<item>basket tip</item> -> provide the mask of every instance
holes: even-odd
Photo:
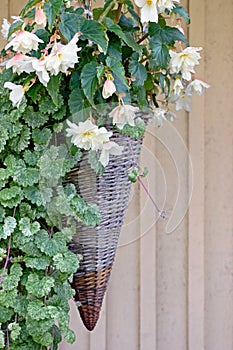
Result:
[[[100,306],[98,310],[95,306],[85,305],[87,306],[83,306],[79,307],[79,310],[80,316],[84,325],[88,331],[93,331],[98,321],[100,314],[101,307]]]

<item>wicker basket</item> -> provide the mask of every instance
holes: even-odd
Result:
[[[69,246],[70,250],[84,257],[77,272],[74,276],[73,287],[76,291],[75,300],[80,303],[79,311],[84,324],[88,330],[93,330],[98,320],[103,300],[113,263],[126,208],[127,208],[131,184],[128,179],[128,170],[139,157],[142,141],[132,139],[128,136],[122,135],[115,133],[111,139],[112,140],[125,147],[121,156],[110,156],[110,161],[102,176],[97,176],[88,163],[86,154],[76,168],[68,174],[67,181],[74,183],[79,194],[88,202],[97,204],[100,210],[101,216],[101,221],[98,227],[90,227],[82,225],[77,225],[77,231],[72,241]]]

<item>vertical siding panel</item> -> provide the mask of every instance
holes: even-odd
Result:
[[[10,15],[18,16],[21,10],[28,1],[29,0],[8,0],[9,4],[9,9]]]
[[[205,125],[206,145],[206,155],[205,160],[206,174],[205,178],[206,184],[205,194],[206,198],[205,212],[206,232],[206,254],[205,258],[206,268],[206,346],[207,350],[233,350],[233,300],[232,296],[233,288],[232,272],[233,260],[232,211],[232,119],[233,112],[232,105],[232,94],[233,66],[232,62],[233,52],[232,42],[233,4],[231,0],[226,0],[223,5],[217,1],[206,1],[206,45],[208,64],[206,71],[206,78],[212,87],[206,95],[206,121]]]
[[[140,331],[140,350],[156,349],[156,268],[156,224],[157,213],[147,195],[140,185],[141,228],[140,249]],[[156,142],[155,138],[148,128],[143,146],[141,168],[148,167],[149,173],[144,181],[151,194],[155,199],[156,175],[156,165],[155,152]]]
[[[204,321],[205,317],[204,310],[204,286],[205,282],[204,269],[204,225],[205,221],[204,210],[204,157],[204,121],[205,113],[204,109],[205,103],[205,96],[201,97],[193,97],[192,109],[189,120],[189,148],[193,166],[194,186],[192,193],[192,198],[189,210],[189,245],[188,249],[189,253],[188,300],[188,322],[189,350],[204,350]],[[189,5],[190,15],[192,20],[189,33],[189,38],[191,46],[200,46],[204,47],[204,52],[202,52],[202,64],[198,70],[198,74],[205,79],[204,73],[205,69],[204,65],[205,61],[204,54],[206,53],[205,44],[205,1],[201,0],[190,0]]]
[[[0,11],[0,25],[2,25],[2,20],[3,18],[7,18],[9,17],[8,0],[1,0]],[[4,41],[0,33],[0,48],[2,48],[3,47],[5,42]]]
[[[157,259],[157,342],[157,350],[172,350],[176,349],[183,350],[187,349],[186,315],[187,313],[187,220],[185,217],[177,228],[169,234],[166,233],[167,222],[160,219],[157,225],[158,238]],[[158,144],[158,158],[161,162],[165,172],[167,188],[165,208],[169,210],[175,206],[178,191],[180,190],[179,185],[179,177],[184,178],[181,184],[183,191],[178,203],[179,208],[177,214],[182,216],[185,212],[187,208],[187,183],[188,181],[186,151],[183,145],[178,142],[176,131],[172,131],[165,126],[157,132],[164,141],[164,145]],[[179,134],[186,139],[187,135],[187,125],[185,121],[185,115],[183,115],[180,122],[177,122],[175,126]],[[162,185],[160,179],[157,179],[157,198],[161,197],[161,191]],[[171,149],[172,154],[168,154]]]
[[[138,331],[139,322],[139,244],[137,239],[134,241],[130,241],[118,248],[117,254],[111,277],[107,294],[107,345],[106,350],[128,350],[139,350],[139,329]],[[139,204],[139,193],[137,185],[135,187],[135,200],[131,204],[130,209],[127,213],[126,221],[128,223],[121,234],[123,236],[133,232],[137,238],[140,233],[139,213],[140,211]],[[133,220],[129,220],[132,216]]]

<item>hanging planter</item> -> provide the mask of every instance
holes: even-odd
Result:
[[[90,331],[94,328],[98,318],[114,260],[118,239],[129,197],[130,183],[141,179],[137,164],[146,124],[140,115],[149,115],[159,127],[165,119],[175,120],[171,105],[177,110],[183,109],[189,112],[192,93],[202,94],[209,85],[194,76],[195,66],[199,64],[201,47],[190,47],[181,27],[181,16],[189,24],[188,12],[176,1],[154,1],[110,0],[102,2],[98,9],[92,9],[92,1],[58,0],[49,1],[28,0],[18,17],[13,17],[11,23],[4,19],[1,33],[7,42],[0,55],[1,68],[0,83],[1,138],[0,145],[0,349],[11,349],[56,350],[63,336],[67,342],[74,343],[75,337],[69,326],[69,301],[73,296],[80,305],[79,310],[84,323]],[[52,142],[53,137],[57,141],[61,132],[64,140],[59,144]],[[141,18],[136,10],[136,5],[142,7]],[[178,26],[169,26],[176,21]],[[80,255],[83,259],[79,268]],[[167,21],[170,15],[173,21]],[[64,228],[63,220],[68,224]]]
[[[99,225],[95,227],[81,225],[77,225],[77,230],[68,248],[74,253],[83,255],[80,266],[76,274],[74,274],[73,287],[76,291],[75,300],[80,303],[79,311],[84,324],[88,330],[93,330],[98,320],[101,308],[114,260],[119,236],[128,202],[130,192],[131,184],[128,178],[128,171],[132,167],[139,156],[142,140],[137,140],[125,135],[115,132],[112,138],[113,141],[124,147],[122,154],[111,159],[106,167],[103,175],[96,175],[89,163],[87,153],[83,158],[77,167],[68,174],[67,181],[74,183],[78,193],[88,202],[97,204],[99,208],[101,216],[101,220]]]

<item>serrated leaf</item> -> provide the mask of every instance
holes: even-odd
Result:
[[[179,15],[184,18],[187,23],[190,24],[190,18],[188,13],[185,8],[180,5],[176,4],[175,3],[173,9],[172,7],[172,12]]]
[[[60,253],[56,254],[53,258],[53,261],[57,269],[63,273],[68,273],[66,274],[70,275],[76,272],[79,266],[79,262],[76,255],[75,254],[68,251],[62,254],[63,253]]]
[[[93,61],[88,63],[83,67],[81,75],[81,82],[84,93],[87,98],[92,105],[94,105],[94,96],[97,86],[98,81],[97,76],[97,66],[98,66],[97,62]]]
[[[34,257],[26,256],[24,259],[24,260],[26,267],[38,270],[46,270],[47,267],[50,266],[51,262],[51,259],[47,256],[42,256],[42,255],[39,257]]]
[[[132,57],[129,64],[129,70],[131,74],[131,77],[135,79],[138,86],[143,86],[145,81],[147,77],[147,71],[145,67],[142,63],[139,62],[139,55],[136,53],[135,52],[132,56]]]
[[[0,305],[0,323],[4,323],[10,320],[11,320],[12,317],[14,313],[13,309],[9,309]]]
[[[106,24],[106,29],[112,32],[118,36],[121,39],[130,47],[135,51],[137,52],[141,52],[142,50],[142,46],[138,45],[131,34],[126,32],[126,33],[123,32],[120,26],[115,23],[114,22],[111,18],[107,17],[104,20],[105,26]]]
[[[90,164],[92,169],[97,173],[95,174],[99,174],[102,175],[104,172],[104,166],[100,163],[99,158],[99,157],[95,151],[89,151],[88,156],[88,163]]]
[[[39,277],[36,273],[31,273],[28,277],[27,283],[26,284],[26,288],[29,294],[30,294],[38,298],[40,298],[48,295],[53,287],[54,287],[55,282],[54,278],[50,276],[46,276],[41,279]]]
[[[51,76],[51,77],[49,81],[47,86],[47,90],[52,99],[53,103],[57,106],[58,106],[58,96],[60,87],[61,75],[62,77],[61,73],[60,73],[55,76]]]
[[[76,33],[81,31],[81,24],[84,20],[84,18],[78,14],[74,13],[64,12],[66,13],[62,13],[60,17],[61,20],[58,26],[63,36],[69,41],[71,40]]]
[[[188,41],[178,28],[173,27],[169,26],[161,26],[157,23],[151,22],[149,24],[149,28],[150,40],[161,41],[162,44],[169,45],[173,45],[175,41],[182,41],[187,45],[189,45]]]
[[[84,20],[81,24],[81,32],[82,34],[81,39],[84,38],[92,41],[101,47],[104,53],[106,53],[108,44],[108,39],[107,41],[106,35],[101,24],[94,20],[88,21],[90,20]]]
[[[154,36],[150,38],[150,46],[152,53],[153,58],[155,61],[155,65],[158,67],[166,69],[169,59],[169,51],[167,45],[163,44],[160,38],[156,36]]]
[[[44,6],[44,10],[47,16],[49,28],[51,29],[56,17],[60,10],[61,6],[63,2],[63,0],[50,0],[49,2],[45,2]]]
[[[89,104],[85,97],[81,88],[77,87],[78,88],[73,89],[69,97],[69,102],[68,102],[71,114],[73,115],[75,120],[77,123],[81,121],[83,122],[86,121],[89,116],[89,109],[88,111]]]
[[[9,216],[5,218],[4,222],[2,236],[0,233],[0,238],[6,239],[9,236],[13,233],[17,225],[16,219],[13,217]]]

